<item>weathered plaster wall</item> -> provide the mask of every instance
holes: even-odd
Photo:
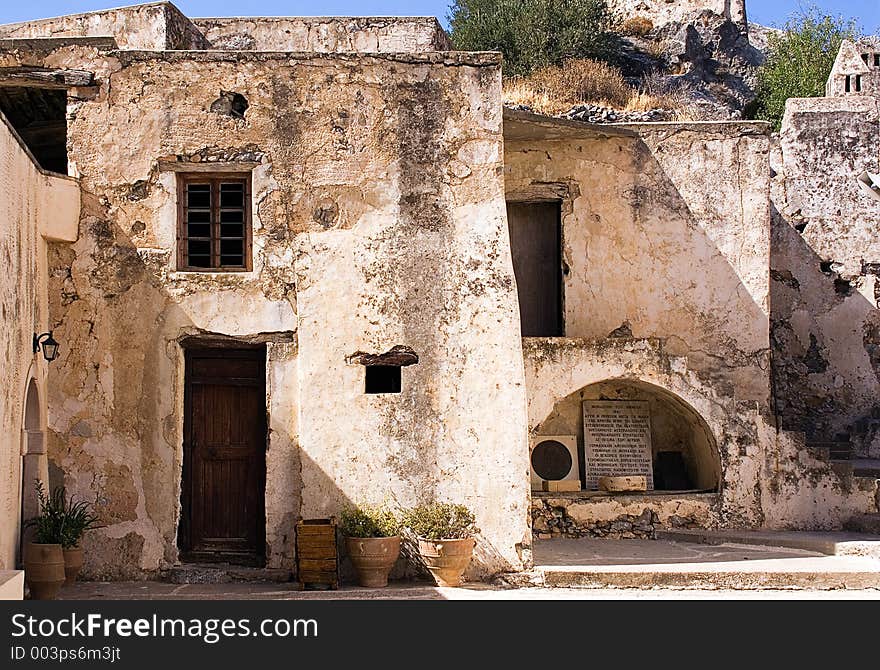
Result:
[[[204,49],[209,47],[208,42],[186,17],[170,2],[158,2],[114,9],[77,14],[20,23],[0,25],[0,38],[45,38],[110,36],[114,37],[119,47],[125,49]]]
[[[768,290],[769,228],[767,138],[765,126],[753,124],[655,124],[632,127],[641,137],[574,137],[545,140],[509,139],[505,147],[507,196],[509,200],[558,199],[562,201],[565,336],[601,340],[619,328],[635,338],[665,337],[672,355],[688,355],[688,365],[721,392],[766,404],[768,396]]]
[[[267,410],[270,418],[266,505],[269,567],[292,567],[292,525],[300,518],[338,513],[343,504],[393,498],[405,505],[430,496],[466,503],[477,511],[481,535],[474,575],[516,568],[528,554],[528,473],[521,343],[504,214],[499,62],[490,55],[443,55],[367,57],[269,54],[121,52],[90,61],[102,88],[96,98],[73,105],[69,134],[71,160],[80,174],[85,195],[78,243],[55,248],[52,260],[52,318],[62,341],[76,342],[51,369],[50,455],[75,492],[97,492],[107,528],[90,535],[87,574],[119,577],[175,563],[181,462],[183,377],[181,339],[208,336],[269,342]],[[254,272],[219,275],[175,272],[175,169],[207,165],[253,167]],[[365,396],[362,367],[345,362],[356,351],[381,353],[398,344],[413,347],[421,361],[404,370],[401,395]],[[209,110],[220,89],[242,93],[250,105],[243,120]]]
[[[281,51],[326,52],[355,52],[412,53],[451,50],[448,36],[434,17],[239,17],[235,18],[201,18],[192,20],[215,49]]]
[[[693,19],[695,14],[705,11],[709,11],[746,26],[746,5],[745,0],[610,0],[609,5],[623,17],[642,16],[648,18],[658,27],[673,22],[681,22],[687,19]]]
[[[864,169],[877,173],[880,154],[880,117],[877,99],[869,97],[789,99],[774,162],[773,198],[774,210],[771,263],[772,289],[772,319],[775,401],[785,427],[806,432],[811,440],[828,441],[851,435],[859,452],[880,457],[880,404],[876,401],[880,388],[880,317],[877,310],[880,243],[876,234],[880,223],[880,205],[858,189],[856,178]]]
[[[598,342],[589,340],[527,338],[524,342],[526,385],[529,391],[529,431],[541,433],[541,424],[571,395],[606,380],[622,380],[647,385],[676,398],[701,416],[717,442],[722,475],[717,498],[697,497],[682,503],[680,498],[659,498],[655,506],[646,506],[641,496],[625,504],[600,505],[587,501],[567,532],[591,535],[620,532],[609,527],[623,516],[639,516],[649,507],[660,525],[759,526],[774,528],[838,528],[854,514],[877,511],[877,481],[838,475],[826,462],[819,461],[806,450],[796,434],[777,432],[768,420],[766,409],[756,402],[739,401],[700,377],[684,358],[671,355],[664,340],[610,339]],[[538,515],[547,518],[545,509]]]
[[[0,211],[4,212],[0,226],[0,256],[4,269],[0,279],[0,377],[4,384],[4,400],[0,405],[0,568],[15,568],[19,535],[22,497],[22,457],[30,449],[32,460],[40,461],[41,440],[35,435],[29,439],[25,431],[25,402],[29,384],[34,381],[37,397],[36,416],[32,405],[27,427],[38,431],[45,428],[46,361],[32,352],[32,336],[48,330],[46,239],[69,239],[78,217],[79,193],[75,181],[42,173],[2,117],[0,121]],[[24,482],[26,498],[33,497],[33,481]],[[41,467],[45,475],[45,456]],[[40,466],[39,461],[28,465]]]

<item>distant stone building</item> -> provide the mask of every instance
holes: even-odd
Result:
[[[826,86],[826,97],[833,97],[863,95],[880,96],[880,41],[876,38],[866,38],[855,42],[848,40],[844,40],[839,51]]]
[[[295,568],[294,524],[362,502],[448,500],[473,507],[480,531],[472,578],[529,567],[533,536],[652,537],[659,527],[839,528],[853,515],[877,512],[877,482],[815,445],[836,427],[827,401],[798,395],[799,376],[813,375],[830,394],[850,383],[826,375],[857,348],[858,377],[867,389],[877,361],[873,331],[843,334],[832,357],[824,333],[844,323],[850,312],[813,315],[814,304],[849,305],[871,324],[877,303],[869,287],[837,290],[835,256],[810,264],[788,211],[843,227],[872,211],[849,189],[848,170],[876,161],[876,128],[822,116],[826,136],[843,127],[858,159],[838,148],[811,158],[819,173],[794,158],[818,135],[785,136],[772,188],[783,186],[787,199],[771,198],[771,138],[767,124],[742,122],[593,125],[503,109],[498,54],[452,52],[440,25],[429,19],[274,18],[188,19],[166,2],[0,27],[0,109],[16,132],[0,130],[33,189],[22,193],[17,231],[3,231],[6,249],[31,263],[0,277],[5,317],[2,334],[12,378],[3,407],[3,434],[46,442],[47,452],[24,462],[18,438],[3,443],[4,562],[15,565],[22,507],[32,506],[31,471],[97,503],[105,527],[86,536],[86,574],[106,578],[152,576],[194,562],[239,562],[288,573]],[[612,495],[597,490],[553,491],[560,479],[590,489],[601,467],[618,474],[646,473],[655,490]],[[71,210],[54,203],[52,212],[75,212],[76,231],[42,229],[40,202],[57,187],[69,191]],[[47,364],[32,349],[32,335],[51,329],[61,345],[59,359]],[[4,178],[26,183],[4,163]],[[44,308],[31,291],[44,283]],[[854,418],[872,410],[862,397]],[[815,182],[833,175],[825,193]]]

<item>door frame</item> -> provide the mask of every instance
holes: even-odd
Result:
[[[265,567],[266,553],[266,523],[265,504],[266,482],[266,452],[268,448],[268,426],[265,402],[267,385],[266,380],[266,368],[267,352],[265,344],[253,345],[237,342],[208,343],[202,341],[183,344],[184,369],[183,435],[180,504],[177,539],[178,557],[179,562],[204,562],[209,563],[224,562],[261,567]],[[257,543],[253,553],[192,551],[191,511],[193,499],[192,454],[192,389],[193,385],[192,358],[232,358],[255,359],[260,362],[261,377],[265,411],[260,413],[261,432],[264,436],[263,467],[258,470],[257,515]],[[235,378],[217,378],[233,383]]]

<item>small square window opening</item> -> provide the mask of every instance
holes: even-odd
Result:
[[[365,366],[365,394],[382,394],[401,393],[401,366],[379,365]]]

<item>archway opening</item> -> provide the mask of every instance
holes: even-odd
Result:
[[[25,406],[24,430],[40,430],[40,408],[39,393],[35,379],[31,379],[27,388]]]
[[[589,385],[567,396],[556,403],[552,412],[535,430],[536,436],[575,436],[577,441],[581,485],[589,490],[587,472],[587,452],[585,448],[584,401],[622,401],[641,403],[647,410],[650,426],[650,456],[655,491],[717,491],[720,482],[721,464],[716,441],[707,423],[694,408],[675,394],[657,386],[637,380],[613,379]]]
[[[35,480],[46,482],[45,446],[41,420],[42,412],[39,390],[35,379],[31,378],[26,391],[24,409],[20,471],[21,479],[19,492],[20,508],[20,529],[24,529],[24,522],[37,514],[39,510],[39,504],[35,488]],[[17,550],[16,563],[21,564],[23,547],[30,533],[20,531]]]

